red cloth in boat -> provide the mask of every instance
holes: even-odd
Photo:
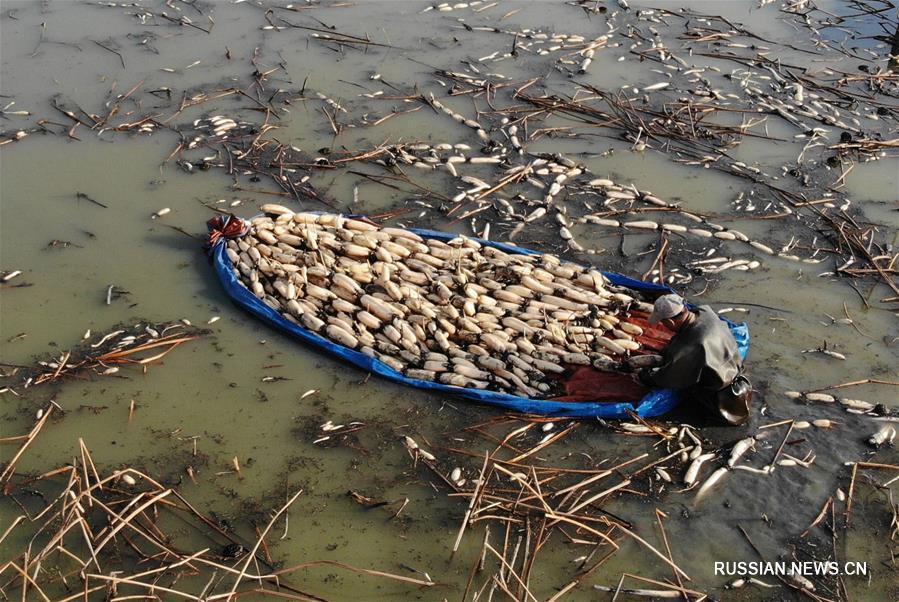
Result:
[[[637,402],[650,392],[649,388],[635,381],[631,374],[625,373],[601,371],[591,366],[576,366],[564,381],[565,394],[552,399],[555,401],[586,402]],[[645,351],[640,354],[650,353],[661,354],[675,332],[660,324],[648,324],[648,314],[641,312],[632,312],[627,321],[643,328],[643,334],[634,337],[641,345]]]

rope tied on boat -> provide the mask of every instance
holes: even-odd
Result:
[[[250,231],[250,223],[232,214],[228,215],[217,215],[207,221],[206,224],[209,231],[206,247],[211,250],[221,239],[228,239],[239,238],[245,235]]]

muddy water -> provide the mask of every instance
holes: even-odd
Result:
[[[52,397],[67,413],[50,423],[18,465],[21,471],[43,471],[70,461],[83,437],[99,467],[138,466],[180,487],[184,496],[246,531],[248,515],[260,523],[293,492],[304,491],[291,511],[289,529],[273,548],[286,565],[312,559],[329,559],[416,576],[406,566],[425,572],[447,586],[423,591],[327,569],[312,569],[297,576],[302,588],[330,599],[452,599],[460,597],[482,536],[475,528],[454,560],[449,553],[465,507],[429,483],[431,475],[413,464],[401,446],[402,433],[447,446],[460,428],[495,416],[497,412],[383,382],[300,346],[230,306],[197,241],[168,226],[200,234],[211,212],[204,204],[241,202],[232,209],[245,217],[276,196],[231,189],[232,180],[220,170],[187,173],[166,159],[179,141],[166,130],[147,136],[91,132],[82,125],[72,135],[34,135],[0,150],[0,269],[21,269],[28,287],[3,290],[0,302],[2,361],[27,364],[34,355],[70,349],[87,329],[103,333],[117,324],[186,318],[198,326],[219,315],[207,338],[187,344],[143,375],[135,371],[2,398],[2,436],[19,434],[29,429],[36,411]],[[55,94],[91,113],[102,113],[104,102],[142,82],[142,90],[172,89],[122,106],[122,110],[172,115],[185,92],[250,86],[253,71],[282,67],[268,77],[268,90],[313,90],[352,104],[353,117],[412,109],[421,103],[368,100],[357,95],[395,87],[443,94],[433,69],[462,70],[461,62],[512,49],[513,36],[464,29],[461,23],[595,35],[606,30],[603,17],[560,3],[501,2],[486,11],[421,12],[427,3],[385,1],[276,13],[294,24],[322,27],[311,18],[388,46],[338,52],[312,39],[307,29],[266,30],[265,10],[250,3],[205,5],[145,3],[158,16],[141,18],[142,8],[75,3],[3,3],[1,94],[34,117],[9,117],[1,127],[18,128],[42,118],[71,125],[49,102]],[[748,322],[754,339],[749,364],[763,411],[748,429],[708,429],[709,440],[729,444],[759,425],[784,419],[831,418],[838,427],[802,433],[818,457],[812,469],[781,470],[769,477],[736,472],[713,500],[695,509],[690,496],[670,492],[656,504],[619,502],[613,511],[632,520],[639,532],[657,542],[652,507],[669,512],[668,532],[675,555],[698,588],[729,600],[712,561],[755,559],[736,526],[745,526],[768,557],[789,553],[785,542],[803,531],[836,488],[848,486],[846,462],[872,458],[862,443],[880,424],[827,406],[801,406],[783,396],[783,391],[810,389],[871,377],[896,380],[896,316],[875,301],[891,295],[887,287],[860,283],[861,295],[874,301],[870,309],[847,284],[821,276],[834,262],[812,265],[766,257],[759,272],[726,272],[713,287],[688,291],[718,309],[739,308],[728,317]],[[721,221],[773,246],[786,244],[798,222],[745,219],[730,206],[747,182],[710,170],[680,165],[663,153],[637,153],[605,131],[590,139],[544,137],[528,146],[531,152],[566,152],[599,176],[650,190],[689,209],[722,216]],[[364,149],[385,141],[477,142],[473,132],[426,108],[368,128],[347,128],[335,138],[318,102],[294,101],[269,135],[317,157],[321,149]],[[452,223],[408,195],[340,171],[324,171],[311,180],[345,211],[374,214],[406,203],[412,208],[399,222],[471,232],[467,222]],[[862,218],[895,231],[896,161],[890,159],[855,167],[845,186]],[[574,231],[585,246],[607,249],[602,255],[570,257],[639,276],[648,268],[654,236],[616,233],[585,226]],[[591,70],[577,81],[606,89],[654,83],[660,76],[619,49],[598,52]],[[632,458],[648,446],[587,423],[556,451],[598,458]],[[623,571],[659,578],[669,575],[632,541],[569,598],[594,599],[591,583],[614,585]],[[690,3],[709,14],[724,14],[779,40],[797,34],[769,8],[751,12],[747,3]],[[531,575],[534,592],[546,598],[569,580],[577,551],[557,542]],[[488,66],[516,83],[547,75],[546,91],[565,92],[570,83],[547,62],[525,57]],[[802,146],[753,141],[742,144],[733,156],[777,174]],[[317,426],[329,419],[339,424],[354,420],[366,423],[353,448],[316,446]],[[261,115],[229,96],[183,112],[177,124],[219,113],[260,123]],[[849,540],[846,556],[874,565],[885,558],[884,536]],[[858,599],[878,599],[890,582],[886,569],[877,565],[871,579],[846,580]],[[382,500],[410,500],[398,519],[379,509],[365,511],[345,496],[349,489]],[[898,407],[896,388],[873,385],[851,388],[851,397]],[[552,251],[564,249],[556,233],[547,228],[526,233],[523,242]],[[759,467],[774,453],[783,429],[759,445]],[[210,34],[161,19],[160,12],[187,16]],[[462,113],[474,114],[473,99],[459,95],[444,102]],[[847,360],[803,352],[825,343]],[[18,514],[15,505],[0,502],[0,526]],[[108,285],[129,291],[107,306]],[[471,452],[482,453],[487,442],[466,436]],[[740,592],[745,599],[765,599],[769,591]],[[873,457],[876,462],[896,461],[889,449]],[[435,175],[426,182],[435,190],[449,182]],[[502,240],[511,228],[499,225],[491,236]],[[234,456],[242,465],[240,478],[229,470]],[[172,212],[156,221],[150,216],[165,206]],[[104,204],[106,209],[76,196],[79,191]],[[14,447],[0,447],[5,461]]]

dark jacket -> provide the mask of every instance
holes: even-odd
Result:
[[[730,384],[739,373],[742,365],[737,344],[727,324],[708,306],[701,306],[695,311],[697,318],[693,323],[682,328],[669,342],[664,352],[664,362],[658,369],[646,373],[643,380],[654,387],[681,390],[692,387],[708,392],[716,392]]]

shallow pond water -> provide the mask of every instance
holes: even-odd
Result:
[[[472,525],[456,555],[450,553],[467,505],[406,452],[402,435],[429,442],[433,449],[463,448],[475,455],[463,468],[472,479],[490,442],[463,428],[499,417],[500,411],[388,383],[314,352],[241,312],[229,302],[201,247],[210,205],[251,217],[262,203],[298,204],[269,182],[253,183],[219,169],[187,171],[172,158],[180,133],[159,126],[150,136],[77,127],[53,102],[81,116],[106,114],[113,100],[137,86],[135,94],[119,102],[115,124],[148,114],[190,136],[192,121],[218,114],[278,126],[264,135],[302,150],[310,158],[411,142],[480,144],[474,132],[408,95],[432,93],[466,116],[491,109],[483,95],[446,95],[453,84],[442,71],[498,73],[513,86],[490,92],[502,106],[512,106],[511,91],[536,77],[534,93],[573,95],[574,83],[606,90],[649,86],[663,77],[658,63],[638,60],[622,34],[641,6],[624,13],[617,2],[493,2],[442,12],[423,1],[298,2],[291,8],[251,2],[3,2],[0,89],[7,112],[26,110],[32,115],[4,115],[0,128],[32,132],[0,150],[0,270],[24,272],[0,293],[1,361],[16,366],[71,349],[89,328],[95,337],[118,325],[187,319],[210,333],[177,349],[155,366],[3,393],[0,436],[26,434],[51,398],[61,408],[15,465],[19,473],[40,473],[73,461],[82,438],[99,468],[138,467],[230,524],[247,541],[295,491],[304,490],[270,539],[272,554],[287,566],[322,558],[422,579],[422,572],[441,585],[424,589],[323,565],[300,570],[292,584],[327,599],[459,599],[482,547],[483,526]],[[878,302],[894,293],[873,279],[858,278],[858,293],[845,280],[831,277],[837,258],[816,265],[750,253],[732,243],[717,245],[719,255],[762,259],[757,271],[730,271],[680,287],[690,296],[749,324],[753,339],[748,364],[757,391],[756,414],[748,427],[702,429],[708,445],[725,447],[765,425],[783,420],[833,419],[834,429],[806,429],[798,446],[817,455],[810,469],[784,468],[767,477],[735,471],[703,505],[673,486],[656,497],[625,497],[605,506],[658,546],[655,508],[667,513],[667,538],[692,587],[719,599],[786,599],[796,593],[786,589],[722,590],[732,578],[714,574],[714,561],[755,560],[756,553],[738,529],[745,528],[767,559],[789,554],[836,488],[848,489],[851,462],[898,463],[895,449],[873,450],[863,442],[884,423],[830,404],[802,405],[783,394],[871,378],[895,382],[851,387],[851,397],[899,409],[896,305]],[[529,127],[564,128],[529,142],[528,153],[564,153],[600,177],[639,187],[778,248],[797,236],[805,246],[817,234],[798,218],[765,220],[741,210],[734,200],[766,192],[745,179],[687,164],[664,146],[640,152],[618,132],[602,129],[568,137],[572,122],[557,115]],[[445,216],[444,201],[417,188],[391,188],[351,171],[382,175],[375,165],[312,171],[310,183],[340,211],[373,214],[406,207],[395,223],[480,234],[486,224]],[[515,242],[639,277],[650,269],[658,237],[583,224],[571,228],[582,246],[606,250],[590,256],[569,250],[549,218],[522,232]],[[868,561],[871,578],[846,577],[852,599],[885,599],[896,593],[896,568],[889,565],[888,487],[878,494],[860,490],[853,528],[841,543],[841,558]],[[899,177],[894,156],[852,168],[843,188],[856,218],[878,228],[878,241],[896,253]],[[579,34],[591,38],[615,30],[585,74],[530,51],[500,62],[477,60],[527,40],[477,27]],[[654,439],[620,436],[599,423],[585,421],[546,456],[584,469],[653,451]],[[694,13],[726,16],[768,39],[802,44],[807,33],[773,3],[689,2]],[[593,583],[614,587],[623,572],[670,580],[671,570],[631,539],[566,598],[598,599]],[[764,134],[783,141],[747,138],[731,156],[786,180],[780,166],[794,161],[805,143],[787,123],[772,121]],[[545,600],[572,579],[583,551],[559,536],[544,549],[530,576],[531,592]],[[347,444],[333,447],[313,443],[325,421],[366,424]],[[856,64],[842,55],[785,51],[778,58],[808,66]],[[447,175],[407,170],[421,186],[451,198],[459,187]],[[671,265],[696,259],[705,249],[688,239],[672,239]],[[772,456],[785,433],[782,427],[756,446],[756,467]],[[328,33],[348,32],[375,44],[350,46],[321,42]],[[25,538],[16,534],[0,545],[0,561],[20,555]],[[0,502],[0,525],[10,525],[21,509],[8,497]],[[366,510],[347,495],[350,490],[392,504]],[[290,98],[273,117],[254,99],[278,96]],[[835,187],[842,171],[818,166],[814,177]],[[185,99],[232,89],[245,91],[189,106]],[[734,69],[732,61],[696,55],[692,63]],[[672,48],[679,48],[680,16],[671,32],[656,24]],[[515,222],[495,223],[490,238],[506,240]],[[437,451],[439,469],[448,473],[459,460]],[[189,532],[180,533],[192,545],[223,545]],[[885,137],[895,137],[896,119],[875,125]],[[494,178],[491,166],[471,166],[470,174]],[[12,458],[16,445],[0,446],[3,463]],[[107,304],[108,286],[127,292]],[[315,96],[317,92],[348,108],[346,113]],[[388,113],[414,110],[363,128]],[[845,360],[812,351],[825,345]],[[500,438],[520,424],[510,423],[495,432]],[[336,136],[325,110],[343,126]],[[360,97],[380,91],[396,100]],[[329,209],[307,198],[305,208]]]

